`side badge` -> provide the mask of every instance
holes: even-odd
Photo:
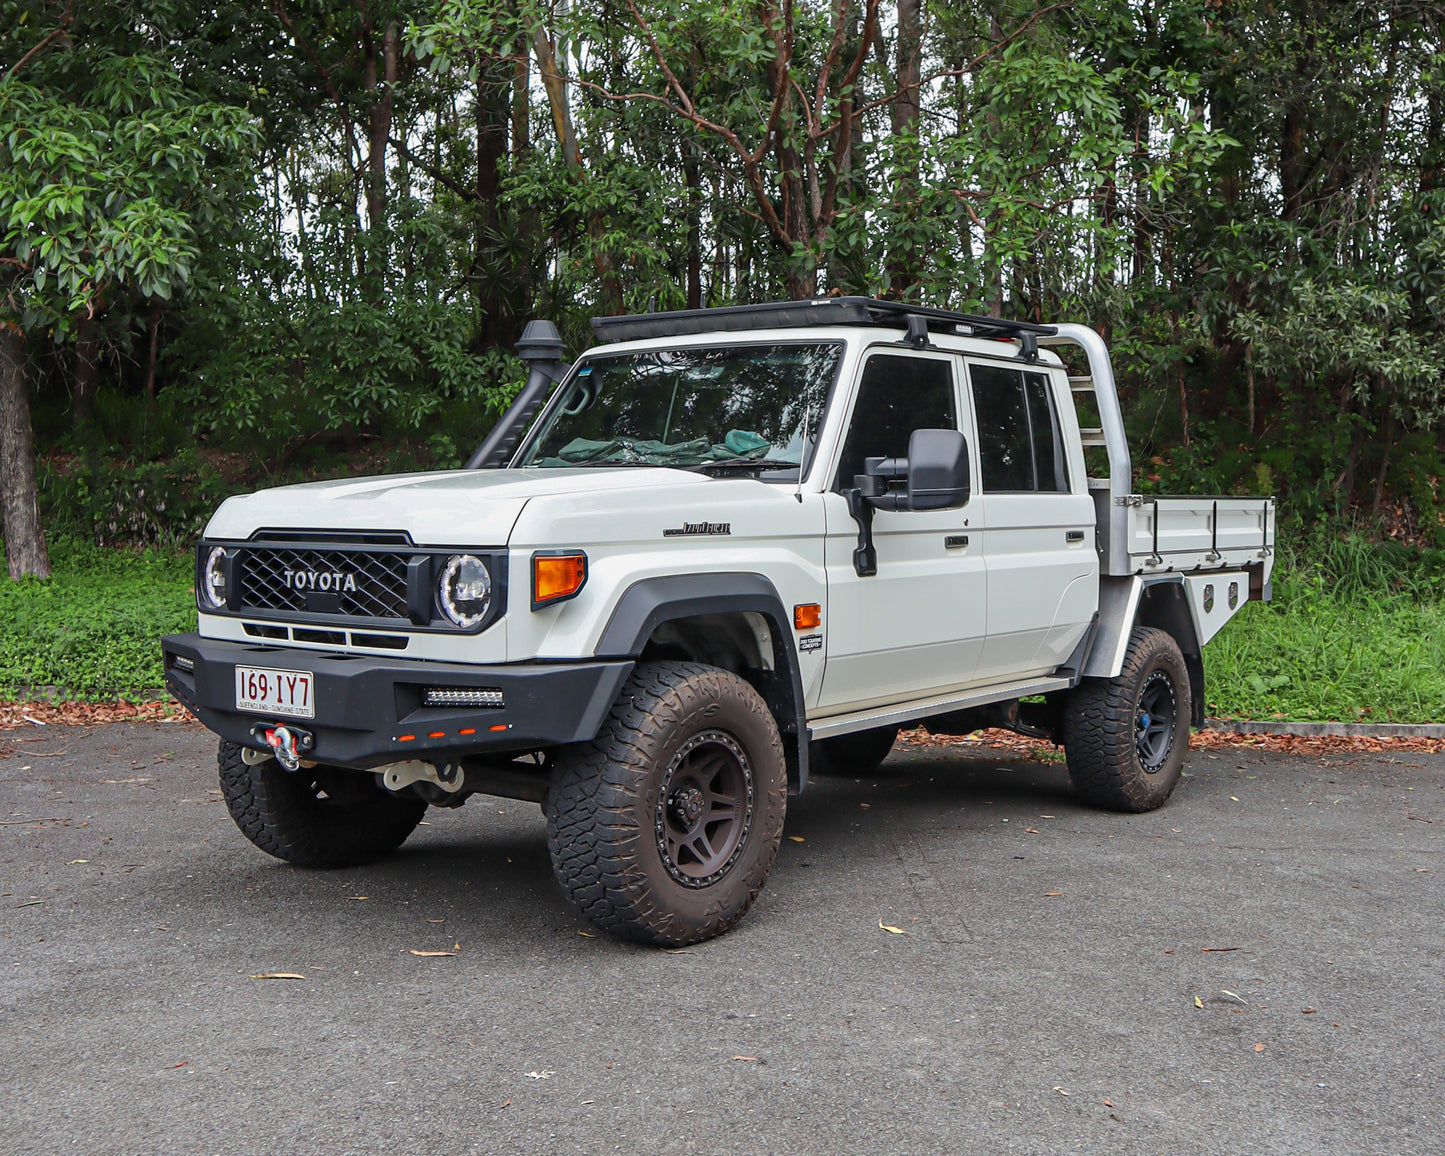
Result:
[[[805,652],[815,651],[822,649],[823,637],[821,634],[811,634],[800,637],[798,644],[799,652]]]

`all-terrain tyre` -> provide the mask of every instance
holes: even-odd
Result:
[[[718,936],[741,919],[761,891],[777,853],[785,818],[787,777],[784,753],[776,724],[760,694],[742,678],[716,667],[670,660],[637,665],[594,741],[560,749],[546,803],[548,845],[556,877],[572,905],[596,926],[619,937],[665,946],[681,946]]]
[[[1085,679],[1069,695],[1065,705],[1063,734],[1068,770],[1076,788],[1090,803],[1107,809],[1137,813],[1156,809],[1167,801],[1179,780],[1190,737],[1191,693],[1185,661],[1173,637],[1161,630],[1137,626],[1132,633],[1121,672],[1115,679]]]
[[[878,769],[892,749],[900,729],[894,726],[872,729],[814,742],[810,748],[809,775],[870,775]]]
[[[326,868],[356,865],[378,860],[399,847],[419,823],[428,806],[422,799],[395,795],[377,784],[373,775],[322,765],[289,773],[273,758],[251,766],[242,761],[240,745],[224,741],[219,744],[218,760],[221,788],[232,817],[243,834],[258,848],[282,860],[303,867]]]

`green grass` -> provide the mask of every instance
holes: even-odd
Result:
[[[0,688],[11,697],[18,688],[57,686],[80,698],[104,698],[119,692],[133,696],[163,686],[159,638],[164,634],[196,629],[192,555],[161,551],[119,551],[88,546],[61,539],[51,544],[52,580],[11,582],[0,573]]]
[[[1229,717],[1306,721],[1445,722],[1445,602],[1405,583],[1403,589],[1358,587],[1319,568],[1276,572],[1273,602],[1248,604],[1204,649],[1208,713]]]
[[[1204,650],[1209,713],[1263,719],[1425,722],[1445,722],[1445,561],[1350,539],[1318,541],[1284,550],[1275,572],[1273,603],[1247,605]],[[79,698],[100,698],[116,693],[139,694],[162,686],[159,636],[195,628],[192,561],[190,553],[115,551],[60,540],[51,546],[55,576],[50,582],[0,582],[0,692],[12,697],[18,687],[59,686]]]

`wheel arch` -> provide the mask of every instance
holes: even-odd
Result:
[[[1202,653],[1182,574],[1101,578],[1099,625],[1088,654],[1081,667],[1084,677],[1115,678],[1121,672],[1134,626],[1144,626],[1163,630],[1174,639],[1184,658],[1189,678],[1191,698],[1191,726],[1203,726],[1205,714],[1205,685]]]
[[[594,650],[595,656],[641,659],[650,651],[656,656],[680,656],[728,669],[746,678],[762,694],[778,726],[787,758],[790,791],[802,791],[808,780],[806,714],[800,666],[792,642],[792,624],[775,587],[767,577],[757,573],[727,572],[664,576],[640,580],[627,587],[614,608]]]

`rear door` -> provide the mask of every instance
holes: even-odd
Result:
[[[961,362],[952,353],[900,351],[894,347],[870,352],[864,361],[832,487],[824,497],[827,532],[825,551],[829,611],[823,687],[817,710],[829,713],[917,697],[970,682],[984,643],[986,598],[982,552],[971,521],[972,507],[940,511],[876,511],[872,522],[878,573],[860,578],[852,563],[859,532],[841,492],[851,487],[867,456],[907,457],[910,434],[920,428],[967,428],[967,400],[958,378]]]
[[[1097,605],[1098,560],[1094,542],[1094,506],[1088,494],[1076,418],[1061,375],[1038,369],[970,360],[967,368],[982,479],[976,501],[989,528],[984,549],[989,624],[979,674],[994,681],[1053,669],[1066,660],[1090,624]]]

